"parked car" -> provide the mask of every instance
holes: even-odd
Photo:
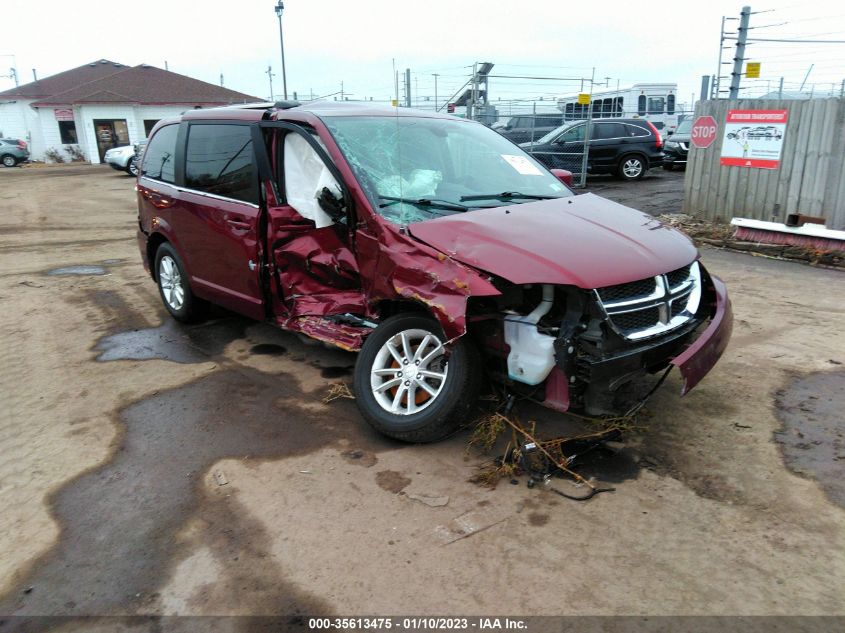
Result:
[[[506,138],[517,144],[539,139],[554,129],[560,127],[564,120],[561,112],[555,113],[542,113],[512,116],[507,121],[494,123],[491,127]]]
[[[5,139],[0,139],[0,162],[6,167],[13,167],[21,163],[29,161],[30,153],[26,142],[19,139]]]
[[[591,121],[587,170],[589,174],[615,174],[626,180],[635,180],[643,177],[649,169],[663,163],[662,139],[659,132],[650,121],[641,119],[604,118]],[[520,146],[549,168],[560,168],[580,173],[582,168],[582,158],[587,128],[587,121],[575,121],[559,127],[534,143],[524,143]]]
[[[671,171],[675,167],[686,167],[689,148],[691,140],[692,119],[687,118],[680,123],[675,131],[664,143],[663,169]]]
[[[109,166],[118,171],[123,171],[133,176],[137,176],[136,149],[136,145],[128,145],[108,149],[104,155],[104,160]]]
[[[417,443],[437,440],[454,432],[473,410],[483,381],[498,381],[509,394],[526,397],[559,411],[574,409],[594,414],[616,409],[615,392],[633,378],[678,367],[686,394],[711,370],[727,345],[733,322],[725,285],[705,269],[691,240],[650,216],[592,194],[576,195],[566,185],[572,174],[547,167],[482,124],[445,115],[360,104],[319,102],[313,104],[192,110],[157,124],[150,136],[137,185],[140,253],[168,312],[180,322],[200,319],[209,302],[358,354],[352,382],[356,403],[364,419],[382,434]]]
[[[147,144],[147,139],[143,139],[134,145],[134,154],[128,166],[128,170],[131,175],[137,177],[139,172],[139,167],[141,163],[144,151]]]

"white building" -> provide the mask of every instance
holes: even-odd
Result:
[[[32,160],[50,160],[49,156],[55,153],[67,159],[80,152],[91,163],[100,163],[107,148],[133,144],[145,138],[158,120],[181,113],[189,109],[259,101],[263,99],[147,65],[130,67],[107,60],[98,61],[35,81],[0,93],[0,137],[24,139],[29,143]]]

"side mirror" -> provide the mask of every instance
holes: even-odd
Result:
[[[344,207],[345,208],[343,199],[339,197],[327,187],[323,187],[317,198],[318,203],[322,210],[334,220],[339,221],[345,217]]]
[[[550,169],[551,173],[556,177],[564,184],[571,189],[573,185],[573,175],[570,171],[562,169]]]

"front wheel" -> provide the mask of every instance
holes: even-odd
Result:
[[[395,439],[411,442],[433,442],[452,435],[466,419],[477,400],[481,382],[481,366],[477,350],[465,337],[460,338],[448,351],[444,345],[446,338],[438,322],[429,316],[417,314],[402,314],[387,319],[367,338],[356,362],[353,386],[358,407],[365,420],[377,431]]]
[[[136,159],[137,158],[133,157],[129,159],[126,169],[127,173],[134,177],[138,176],[139,171]]]
[[[618,169],[618,175],[625,180],[636,180],[642,178],[646,171],[646,165],[644,161],[640,156],[634,155],[629,155],[622,158],[620,161]]]
[[[155,261],[156,278],[161,298],[165,307],[176,320],[183,322],[192,322],[200,319],[205,314],[206,303],[193,295],[186,272],[179,256],[170,244],[162,243],[156,252]]]
[[[667,171],[672,171],[674,167],[673,163],[663,163],[662,168]]]

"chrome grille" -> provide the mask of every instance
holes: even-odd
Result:
[[[654,336],[681,326],[694,316],[698,309],[701,293],[701,280],[699,264],[695,262],[689,265],[655,277],[597,289],[596,295],[611,325],[619,334],[628,339],[633,340]]]

